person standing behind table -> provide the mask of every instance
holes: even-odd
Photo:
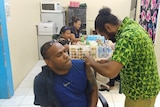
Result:
[[[90,56],[86,56],[85,59],[86,64],[90,66],[96,71],[97,71],[102,75],[107,77],[112,78],[116,77],[119,73],[120,72],[121,81],[122,85],[122,91],[126,97],[125,100],[125,107],[154,107],[155,101],[158,94],[160,90],[160,80],[158,75],[158,71],[155,53],[154,50],[152,41],[148,33],[142,27],[142,26],[127,17],[124,18],[122,22],[113,14],[111,12],[110,8],[104,8],[99,11],[99,13],[95,20],[95,28],[98,33],[103,36],[107,39],[114,40],[116,41],[116,44],[115,49],[113,53],[112,59],[106,63],[101,64],[97,62]]]
[[[71,60],[65,50],[65,47],[57,41],[55,40],[54,40],[50,42],[46,42],[41,48],[41,56],[42,54],[44,60],[47,65],[43,66],[42,68],[42,72],[41,72],[35,77],[34,82],[34,93],[35,97],[34,102],[35,105],[39,105],[42,107],[96,107],[98,96],[97,85],[94,76],[91,71],[90,67],[86,66],[83,60]]]
[[[81,19],[79,17],[75,16],[73,16],[72,19],[72,26],[70,26],[71,30],[71,33],[75,35],[76,38],[79,38],[80,36],[80,31],[81,23]]]

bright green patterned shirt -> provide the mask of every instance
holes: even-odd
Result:
[[[159,80],[157,64],[152,41],[150,37],[146,31],[137,23],[135,21],[131,20],[127,17],[122,21],[122,22],[121,26],[120,26],[116,35],[116,45],[115,50],[112,57],[112,60],[122,63],[124,67],[123,68],[120,73],[122,86],[122,91],[126,96],[127,97],[135,100],[141,97],[145,99],[150,98],[157,95],[160,90],[160,80]]]

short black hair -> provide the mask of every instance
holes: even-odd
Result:
[[[107,7],[100,9],[98,14],[95,20],[95,30],[99,30],[100,32],[104,32],[105,30],[104,24],[105,25],[107,23],[109,23],[113,25],[118,25],[119,21],[119,20],[116,16],[111,13],[111,9]]]
[[[40,51],[43,58],[44,59],[50,58],[49,57],[46,52],[47,52],[49,48],[54,44],[52,43],[59,43],[57,40],[53,39],[51,40],[53,41],[49,41],[43,44],[41,47]]]
[[[41,48],[40,51],[43,58],[43,59],[47,59],[48,57],[47,53],[46,55],[47,50],[51,47],[50,42],[51,41],[44,43]]]

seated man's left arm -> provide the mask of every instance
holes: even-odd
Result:
[[[98,100],[98,89],[95,77],[93,72],[89,66],[86,66],[86,71],[87,69],[86,74],[87,72],[87,77],[92,88],[91,91],[91,97],[90,95],[91,99],[90,97],[91,102],[90,103],[90,107],[96,107]]]

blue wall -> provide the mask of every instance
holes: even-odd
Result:
[[[0,33],[0,98],[5,98],[3,99],[9,98],[13,96],[14,92],[12,77],[12,73],[10,59],[10,55],[8,43],[8,36],[7,31],[6,20],[5,13],[4,4],[4,0],[0,0],[0,30],[1,28]]]

